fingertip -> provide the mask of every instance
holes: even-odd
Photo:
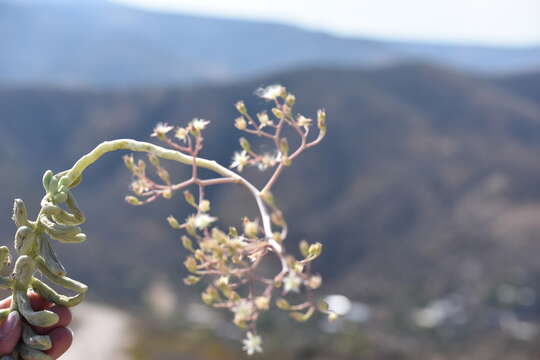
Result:
[[[10,305],[11,307],[11,296],[8,297],[0,301],[0,309],[4,309],[9,307]]]
[[[47,350],[45,353],[55,359],[59,358],[62,355],[68,350],[72,343],[73,339],[73,332],[68,328],[64,327],[60,327],[51,331],[48,335],[51,339],[53,345],[51,349]]]
[[[11,353],[16,345],[21,335],[22,328],[20,314],[16,311],[12,311],[8,316],[5,321],[0,324],[0,355],[7,354]]]
[[[32,291],[28,291],[28,297],[30,301],[31,306],[34,311],[39,311],[47,308],[51,306],[51,303],[38,294]]]
[[[72,319],[72,315],[70,310],[66,307],[58,305],[56,305],[49,309],[59,315],[59,321],[56,325],[56,326],[61,327],[66,327],[71,323]]]

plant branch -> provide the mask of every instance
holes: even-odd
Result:
[[[274,251],[281,255],[283,247],[273,239],[273,235],[269,213],[261,197],[261,192],[252,184],[244,178],[235,172],[221,165],[215,161],[202,158],[189,156],[178,151],[164,148],[160,146],[130,139],[119,139],[101,143],[90,152],[79,159],[66,173],[70,184],[80,177],[85,169],[107,153],[120,150],[130,150],[136,152],[141,152],[152,153],[160,158],[177,162],[187,165],[193,165],[213,171],[225,177],[230,178],[244,186],[254,197],[258,207],[262,220],[264,232],[268,240]],[[282,260],[282,265],[287,267],[286,263]]]

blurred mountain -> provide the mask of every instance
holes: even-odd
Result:
[[[420,60],[443,64],[467,71],[487,73],[512,72],[538,68],[540,64],[540,47],[504,48],[370,40],[359,38],[343,38],[277,24],[187,16],[179,14],[146,11],[104,1],[24,0],[0,0],[0,32],[3,36],[0,45],[0,82],[8,84],[60,84],[72,86],[112,87],[157,86],[204,81],[220,81],[282,69],[310,65],[326,65],[380,66],[407,60]]]
[[[371,307],[374,318],[362,328],[386,349],[417,355],[410,358],[421,358],[442,343],[455,345],[445,350],[452,360],[483,346],[492,353],[476,353],[475,359],[500,358],[501,354],[538,354],[539,331],[516,332],[504,321],[510,313],[532,329],[540,329],[540,268],[539,255],[540,205],[540,103],[534,80],[538,73],[492,78],[480,78],[425,64],[412,63],[375,70],[319,68],[285,72],[234,84],[133,91],[72,91],[48,88],[0,88],[0,201],[5,215],[0,220],[0,238],[11,239],[14,228],[9,219],[12,198],[21,197],[27,202],[30,213],[35,215],[41,194],[41,175],[46,169],[63,170],[99,142],[123,136],[146,140],[156,122],[179,124],[198,116],[213,121],[206,134],[204,156],[228,165],[240,134],[231,124],[236,115],[233,104],[241,98],[254,113],[265,107],[265,102],[249,95],[261,84],[281,82],[298,96],[297,111],[313,117],[318,107],[325,106],[329,119],[329,135],[319,147],[305,153],[284,175],[274,192],[291,225],[288,247],[294,249],[298,240],[321,241],[326,250],[315,266],[327,279],[326,291],[340,292]],[[184,272],[178,233],[169,229],[164,218],[171,213],[182,220],[188,213],[179,196],[142,207],[131,207],[123,203],[130,177],[118,154],[108,156],[87,171],[83,186],[75,191],[89,219],[85,227],[90,239],[82,245],[56,245],[73,276],[91,284],[91,296],[137,303],[148,282],[167,274],[179,292],[187,291],[179,279]],[[241,216],[255,209],[250,197],[233,185],[212,190],[213,207],[223,223],[238,223]],[[415,327],[411,314],[436,300],[460,299],[461,315],[432,326],[427,334]],[[526,291],[529,301],[502,296],[507,288]],[[263,175],[251,170],[245,175],[260,181]],[[176,177],[188,176],[185,169],[173,171]]]

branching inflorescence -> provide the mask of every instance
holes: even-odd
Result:
[[[46,193],[41,203],[41,209],[35,221],[28,220],[23,200],[15,200],[13,219],[18,227],[15,237],[15,246],[18,256],[11,278],[0,278],[0,287],[12,290],[14,299],[11,308],[0,313],[0,317],[5,318],[12,311],[18,311],[29,325],[50,326],[58,321],[57,315],[47,310],[34,312],[30,307],[27,292],[30,288],[51,302],[66,306],[76,305],[82,300],[87,289],[85,285],[66,277],[66,272],[52,248],[50,239],[70,243],[83,242],[86,238],[79,226],[85,221],[71,191],[81,181],[84,170],[106,153],[118,150],[128,150],[147,153],[149,162],[154,168],[159,181],[153,180],[147,175],[146,162],[131,155],[124,156],[124,163],[134,176],[130,188],[133,194],[125,198],[131,205],[142,205],[161,198],[170,199],[180,190],[186,202],[194,208],[194,213],[181,222],[171,215],[166,219],[172,228],[185,230],[186,234],[181,237],[183,246],[189,253],[183,264],[191,274],[183,280],[189,286],[204,280],[207,284],[201,299],[210,306],[227,309],[233,313],[233,323],[246,331],[244,350],[250,355],[262,351],[262,342],[256,328],[256,322],[262,312],[268,310],[274,300],[277,307],[288,312],[296,321],[306,321],[318,310],[333,320],[335,316],[324,302],[314,300],[312,291],[321,285],[321,276],[311,273],[310,263],[321,254],[321,243],[308,244],[305,240],[300,243],[301,260],[285,252],[283,243],[287,235],[287,224],[272,195],[271,189],[283,171],[305,150],[319,143],[326,134],[325,112],[319,109],[316,120],[318,131],[315,136],[310,136],[313,120],[302,115],[292,115],[295,97],[278,84],[257,91],[260,97],[272,103],[271,115],[263,111],[253,118],[242,101],[235,105],[241,116],[234,120],[236,128],[248,134],[268,140],[275,148],[273,153],[261,154],[254,150],[247,139],[240,138],[241,151],[235,153],[230,167],[241,172],[245,167],[254,166],[261,170],[273,170],[272,175],[260,190],[238,173],[213,161],[199,157],[203,144],[203,133],[209,121],[194,118],[186,127],[175,127],[161,123],[156,126],[152,135],[167,145],[169,149],[148,143],[127,139],[114,140],[102,143],[75,163],[72,168],[54,175],[50,170],[45,173],[43,182]],[[210,214],[210,202],[205,195],[205,187],[226,183],[236,183],[245,187],[254,198],[260,213],[255,218],[243,217],[241,229],[230,226],[226,231],[216,226],[218,218]],[[35,335],[27,325],[13,359],[49,359],[43,351],[51,346],[48,337]],[[160,163],[160,159],[175,161],[191,166],[191,178],[174,184],[167,171]],[[274,277],[265,277],[256,270],[267,255],[276,256],[281,265]],[[62,295],[34,276],[39,271],[47,280],[73,291],[73,296]],[[299,293],[303,288],[306,292],[306,300],[292,305],[285,297],[288,293]],[[288,127],[299,137],[297,148],[291,150],[285,132]],[[9,262],[8,247],[0,247],[0,267]],[[214,178],[202,178],[199,174],[200,167],[210,170],[219,175]],[[197,197],[189,191],[196,188]]]

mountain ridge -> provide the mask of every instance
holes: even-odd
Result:
[[[44,4],[30,1],[21,3],[0,1],[4,8],[0,15],[0,31],[8,35],[0,46],[0,83],[36,85],[59,84],[74,86],[105,88],[109,87],[126,88],[227,81],[239,78],[247,78],[269,72],[305,66],[359,66],[370,67],[407,61],[422,60],[473,72],[513,72],[540,66],[540,46],[518,49],[386,41],[363,38],[342,38],[320,32],[306,31],[287,25],[273,23],[191,16],[173,13],[156,13],[109,2],[89,3],[82,5],[66,5],[63,1]]]

